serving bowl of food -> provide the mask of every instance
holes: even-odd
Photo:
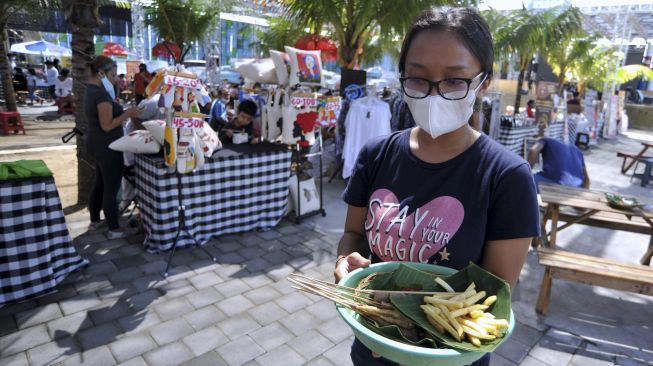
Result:
[[[605,193],[605,195],[608,205],[614,208],[619,209],[626,210],[630,210],[641,206],[637,199],[633,197],[627,197],[612,193]]]
[[[506,282],[473,264],[460,271],[430,264],[397,262],[383,262],[353,271],[339,282],[336,291],[350,293],[344,297],[352,300],[336,300],[338,313],[351,328],[357,339],[374,352],[395,362],[413,366],[439,364],[455,366],[467,365],[481,358],[485,353],[493,351],[511,335],[515,324],[510,305],[510,288]]]

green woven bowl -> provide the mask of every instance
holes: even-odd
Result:
[[[463,366],[468,365],[482,357],[485,352],[463,351],[447,348],[435,349],[415,346],[395,341],[375,332],[364,325],[363,320],[360,315],[348,309],[337,306],[337,311],[347,324],[351,327],[356,338],[371,350],[386,358],[398,363],[411,366],[427,366],[437,364],[452,366]],[[398,262],[384,262],[373,264],[367,268],[362,268],[351,272],[338,283],[350,287],[356,287],[363,278],[375,272],[391,272],[397,269],[400,263],[407,264],[417,269],[437,272],[447,275],[455,274],[456,270],[445,267],[430,264]],[[509,326],[508,330],[504,337],[504,341],[510,336],[514,328],[514,315],[511,310]]]

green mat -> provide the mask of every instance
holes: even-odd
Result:
[[[5,180],[22,179],[36,177],[51,177],[53,174],[42,160],[18,160],[20,161],[8,162],[0,162],[0,180]]]

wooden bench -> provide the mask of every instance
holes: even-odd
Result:
[[[536,306],[536,311],[541,314],[546,314],[548,310],[552,281],[554,277],[586,284],[649,295],[653,295],[653,268],[646,266],[621,262],[560,250],[541,247],[537,249],[540,264],[546,267]]]
[[[643,147],[641,151],[637,153],[630,153],[621,151],[617,152],[617,157],[622,159],[621,173],[624,174],[634,165],[639,158],[652,158],[653,156],[645,156],[644,154],[649,148],[653,146],[653,145],[646,143],[642,143]],[[629,159],[632,161],[628,162],[628,160]]]

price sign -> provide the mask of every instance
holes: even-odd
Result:
[[[203,129],[204,125],[204,120],[200,118],[194,117],[185,117],[175,116],[173,122],[173,127],[178,128],[199,129]]]
[[[291,96],[290,101],[291,105],[295,107],[317,107],[317,100],[318,99],[313,96]]]
[[[172,75],[165,75],[164,80],[164,84],[171,85],[179,87],[195,89],[201,89],[201,84],[199,80],[190,78]]]

